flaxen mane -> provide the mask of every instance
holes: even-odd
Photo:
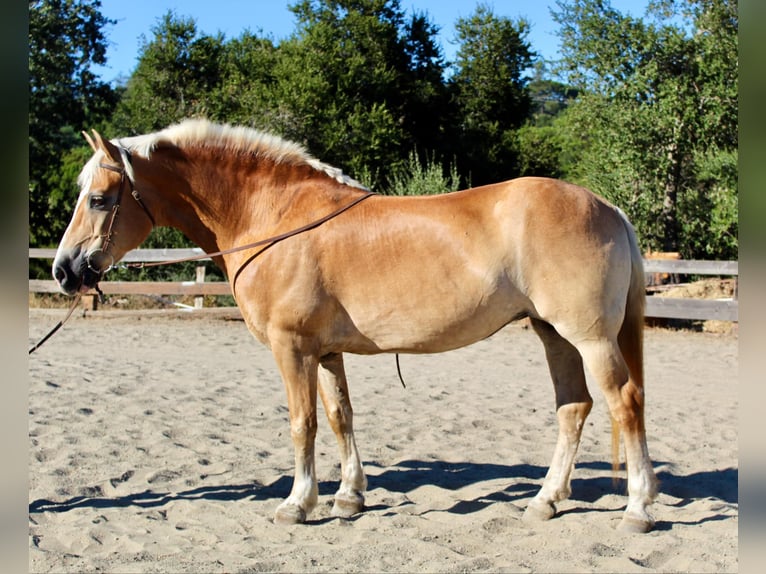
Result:
[[[181,148],[198,146],[223,149],[235,153],[251,154],[258,158],[272,161],[277,164],[296,165],[307,165],[345,185],[365,189],[365,186],[343,173],[341,169],[326,164],[313,157],[299,144],[283,139],[278,136],[244,126],[232,126],[228,124],[217,124],[204,119],[188,119],[155,133],[112,140],[117,145],[148,158],[156,147],[162,144],[171,145]],[[97,153],[88,163],[83,170],[78,181],[81,188],[87,188],[99,163],[104,157]]]

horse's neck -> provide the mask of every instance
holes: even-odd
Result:
[[[202,158],[198,161],[179,163],[178,168],[155,175],[154,188],[164,195],[162,220],[157,223],[179,229],[191,240],[207,252],[218,251],[287,231],[292,227],[298,227],[332,210],[333,206],[355,190],[307,167],[262,165],[257,167],[249,166],[236,166],[236,161],[225,165],[210,158]]]
[[[219,225],[220,214],[232,206],[226,207],[224,190],[215,189],[211,183],[205,184],[205,177],[195,162],[185,161],[177,157],[177,151],[161,149],[155,151],[151,159],[147,160],[136,170],[137,180],[136,189],[142,194],[152,213],[158,226],[172,227],[181,231],[192,241],[207,252],[214,252],[222,249]],[[236,199],[230,198],[229,204],[236,203]],[[216,178],[212,177],[206,181],[215,182]]]

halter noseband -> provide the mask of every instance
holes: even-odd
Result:
[[[122,147],[118,147],[123,164],[124,165],[120,166],[100,162],[98,166],[104,169],[118,173],[121,177],[118,190],[117,198],[112,210],[111,218],[106,233],[100,237],[104,237],[101,247],[90,252],[86,258],[86,264],[90,270],[100,275],[108,271],[114,267],[114,258],[108,251],[111,244],[114,233],[114,228],[121,203],[123,192],[124,183],[127,181],[131,189],[131,194],[151,222],[153,228],[156,227],[156,222],[150,211],[149,211],[135,187],[135,181],[130,152],[126,149]],[[111,263],[102,269],[92,264],[92,258],[99,253],[107,256],[111,259]]]

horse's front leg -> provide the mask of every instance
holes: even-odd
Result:
[[[353,432],[353,412],[349,396],[342,354],[330,354],[321,358],[319,368],[319,390],[329,422],[338,442],[341,462],[341,484],[336,494],[332,512],[333,516],[349,517],[363,510],[364,504],[364,493],[368,484],[363,471]]]
[[[299,346],[290,344],[280,345],[272,343],[272,351],[281,373],[287,394],[291,434],[295,452],[295,472],[293,485],[290,495],[277,509],[275,515],[275,524],[290,524],[303,523],[317,504],[318,496],[318,487],[316,477],[314,447],[317,428],[316,401],[318,359],[310,354],[302,351]]]

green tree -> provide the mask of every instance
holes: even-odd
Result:
[[[371,181],[384,184],[389,174],[406,160],[406,150],[412,149],[417,141],[429,147],[441,140],[433,134],[439,127],[439,110],[444,109],[445,93],[442,86],[443,60],[434,39],[437,29],[422,15],[414,15],[408,23],[398,0],[302,0],[291,7],[297,18],[297,31],[288,41],[281,43],[275,72],[274,101],[280,104],[280,113],[275,115],[283,122],[277,131],[304,143],[314,154],[355,174],[367,173]]]
[[[253,125],[268,131],[279,131],[279,126],[283,125],[284,106],[274,100],[276,77],[275,71],[279,55],[278,48],[270,38],[261,37],[248,30],[238,37],[225,42],[220,62],[220,74],[222,79],[217,90],[212,94],[209,106],[210,117],[235,124]]]
[[[212,95],[220,91],[225,49],[222,35],[211,36],[199,33],[195,21],[190,18],[179,17],[168,11],[152,29],[153,37],[142,45],[137,66],[128,81],[113,120],[113,127],[121,135],[141,134],[157,130],[188,117],[209,116],[210,109],[214,107]]]
[[[515,150],[518,157],[517,162],[518,176],[536,176],[560,178],[564,173],[563,159],[564,147],[564,137],[556,126],[537,126],[530,123],[516,130]]]
[[[518,176],[542,176],[560,178],[569,172],[571,162],[572,150],[578,147],[566,125],[565,113],[571,103],[577,98],[578,90],[573,87],[550,78],[549,73],[544,63],[536,62],[534,76],[526,87],[531,102],[530,115],[525,124],[516,131],[516,152],[518,156]]]
[[[105,64],[106,43],[103,29],[114,22],[105,18],[99,11],[101,3],[97,0],[36,0],[29,3],[29,244],[39,246],[54,245],[60,238],[70,217],[76,189],[76,173],[71,164],[71,158],[83,155],[76,149],[82,146],[80,130],[98,125],[115,104],[116,96],[110,86],[98,80],[92,69],[93,64]]]
[[[449,83],[453,95],[455,140],[459,146],[455,153],[461,173],[469,174],[474,184],[492,183],[517,175],[517,159],[515,149],[515,131],[527,120],[531,105],[524,73],[533,63],[535,56],[527,40],[529,25],[523,18],[515,22],[508,18],[496,16],[486,4],[480,4],[471,16],[457,20],[456,26],[459,48],[456,56],[455,71]]]
[[[239,123],[270,131],[305,145],[313,154],[376,186],[385,187],[387,179],[407,160],[408,150],[420,149],[424,163],[429,152],[444,160],[444,128],[448,98],[443,79],[444,61],[435,39],[437,31],[425,15],[417,13],[406,19],[398,0],[302,0],[291,7],[297,18],[296,33],[278,44],[249,31],[230,41],[199,33],[194,21],[168,13],[153,30],[153,38],[143,44],[137,67],[126,86],[114,120],[114,133],[131,134],[156,130],[187,116],[202,115],[213,120]]]
[[[411,17],[404,29],[405,66],[403,72],[403,79],[398,94],[401,99],[403,123],[407,138],[405,145],[408,149],[431,150],[432,154],[430,161],[426,152],[420,160],[429,169],[432,164],[439,163],[450,172],[454,169],[446,164],[453,151],[446,137],[449,119],[449,91],[444,79],[446,64],[441,49],[435,40],[440,29],[430,22],[426,14],[416,12]]]
[[[579,90],[572,86],[553,79],[547,65],[543,62],[537,61],[534,66],[534,75],[525,86],[530,102],[530,114],[527,122],[537,126],[550,126],[568,107],[578,96]]]
[[[580,97],[565,113],[572,134],[583,134],[581,154],[570,176],[616,202],[631,215],[647,248],[681,252],[684,257],[737,258],[737,183],[735,173],[738,128],[737,123],[737,0],[659,0],[651,4],[647,20],[622,15],[605,0],[558,1],[559,11],[554,13],[562,40],[562,68],[570,83],[581,89]]]

